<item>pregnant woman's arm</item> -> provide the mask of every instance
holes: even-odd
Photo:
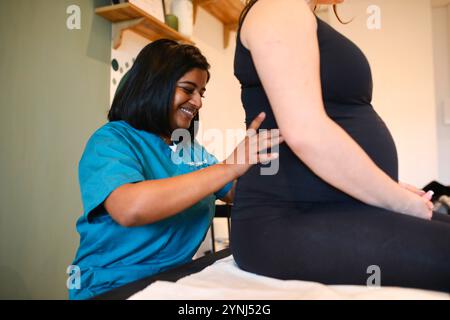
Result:
[[[355,198],[368,204],[398,212],[423,218],[430,219],[432,214],[432,205],[428,200],[401,187],[378,167],[374,163],[360,146],[340,127],[326,115],[322,98],[320,75],[320,58],[317,35],[317,20],[303,0],[287,0],[281,1],[259,0],[249,12],[242,26],[241,33],[241,41],[250,51],[259,76],[270,102],[281,133],[292,151],[316,174],[330,184]]]

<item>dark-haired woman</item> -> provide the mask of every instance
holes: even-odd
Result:
[[[209,65],[206,59],[196,47],[179,44],[174,41],[163,39],[151,43],[140,52],[125,81],[116,94],[108,116],[110,122],[98,129],[88,141],[79,164],[79,179],[84,211],[77,223],[77,229],[80,235],[80,244],[73,264],[79,267],[81,277],[78,287],[76,280],[69,291],[70,299],[85,299],[130,282],[174,267],[190,261],[204,238],[214,215],[214,203],[217,197],[231,203],[233,196],[232,182],[251,166],[250,157],[257,157],[261,161],[272,160],[277,154],[257,154],[262,148],[258,149],[258,139],[266,139],[251,132],[236,149],[251,145],[244,154],[249,157],[239,163],[232,161],[236,154],[235,150],[226,163],[220,163],[194,140],[194,122],[202,105],[202,100],[209,77]],[[172,140],[174,132],[184,130],[183,140],[176,144]],[[262,113],[252,123],[252,129],[257,130],[264,118]],[[264,140],[267,147],[279,137],[275,131],[270,139]]]
[[[235,261],[244,270],[281,279],[298,279],[333,284],[365,285],[371,275],[372,266],[378,266],[381,273],[370,279],[369,284],[376,284],[450,291],[450,217],[432,213],[431,195],[397,181],[397,155],[394,142],[386,126],[371,106],[372,82],[370,67],[364,55],[356,45],[315,16],[313,12],[317,4],[337,4],[343,0],[282,0],[251,0],[242,15],[237,41],[235,59],[235,74],[242,84],[242,99],[248,120],[263,110],[268,116],[262,128],[278,128],[286,141],[280,148],[278,175],[261,176],[256,165],[238,180],[232,216],[231,245]]]

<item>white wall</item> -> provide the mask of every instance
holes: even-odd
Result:
[[[210,129],[220,130],[225,137],[227,130],[245,130],[245,113],[242,106],[240,98],[240,85],[238,81],[234,76],[233,59],[234,61],[235,41],[236,33],[231,33],[230,38],[229,45],[225,50],[223,44],[223,28],[221,23],[216,19],[205,11],[199,8],[196,21],[194,28],[193,40],[207,58],[211,66],[211,79],[207,86],[206,97],[200,115],[201,122],[199,136],[203,132]],[[205,144],[205,146],[208,150],[216,155],[219,160],[223,160],[234,148],[238,140],[237,139],[235,144],[233,141],[227,143]],[[216,245],[216,250],[221,249],[225,244],[219,241],[228,239],[228,232],[226,220],[222,218],[218,218],[214,220],[215,233]],[[206,240],[199,249],[199,253],[209,250],[210,246],[210,235],[208,234]]]
[[[344,20],[354,17],[354,21],[346,26],[340,24],[330,12],[330,21],[335,28],[355,42],[365,53],[371,65],[374,83],[374,93],[373,104],[375,109],[387,124],[391,131],[398,149],[400,170],[400,179],[421,187],[438,177],[437,152],[436,111],[436,103],[434,81],[431,6],[429,0],[346,0],[344,4],[339,6],[339,12]],[[369,30],[366,23],[369,15],[365,12],[370,5],[378,5],[381,10],[381,30]]]
[[[245,130],[245,115],[240,98],[240,85],[238,81],[234,76],[234,69],[233,65],[234,57],[236,33],[231,33],[230,38],[229,45],[225,50],[223,44],[223,28],[221,23],[216,19],[205,11],[200,9],[198,13],[196,24],[194,28],[194,41],[208,59],[211,65],[211,79],[207,87],[206,97],[204,105],[201,111],[201,130],[217,129],[221,130],[225,135],[227,129],[237,129]],[[223,159],[232,151],[235,144],[229,143],[228,145],[219,143],[211,148],[219,159]]]
[[[436,119],[437,125],[438,147],[439,171],[438,181],[446,185],[450,185],[450,124],[444,123],[444,103],[445,99],[450,99],[450,4],[447,6],[439,7],[433,9],[433,37],[434,51],[435,73],[435,88],[437,100],[437,106]]]

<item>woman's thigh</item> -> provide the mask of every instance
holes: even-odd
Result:
[[[245,219],[233,219],[231,234],[231,244],[234,257],[239,266],[245,270],[282,279],[297,279],[320,282],[328,284],[350,284],[365,285],[375,269],[379,271],[380,285],[391,286],[400,286],[449,291],[450,287],[450,225],[448,217],[437,216],[432,222],[364,205],[328,204],[303,205],[300,209],[278,207],[252,208],[262,213],[261,218]]]

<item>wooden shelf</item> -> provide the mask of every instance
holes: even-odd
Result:
[[[122,39],[123,32],[126,30],[130,30],[152,41],[163,38],[167,38],[179,41],[183,43],[194,44],[190,39],[184,36],[161,21],[135,6],[129,3],[123,3],[115,5],[100,7],[95,10],[96,14],[112,22],[113,24],[113,46],[116,50],[120,46]]]
[[[222,22],[224,30],[223,37],[224,35],[224,48],[228,47],[229,41],[229,35],[231,31],[236,31],[238,26],[240,14],[244,8],[244,4],[239,0],[194,0],[194,22],[195,20],[196,14],[198,6],[199,6]]]

